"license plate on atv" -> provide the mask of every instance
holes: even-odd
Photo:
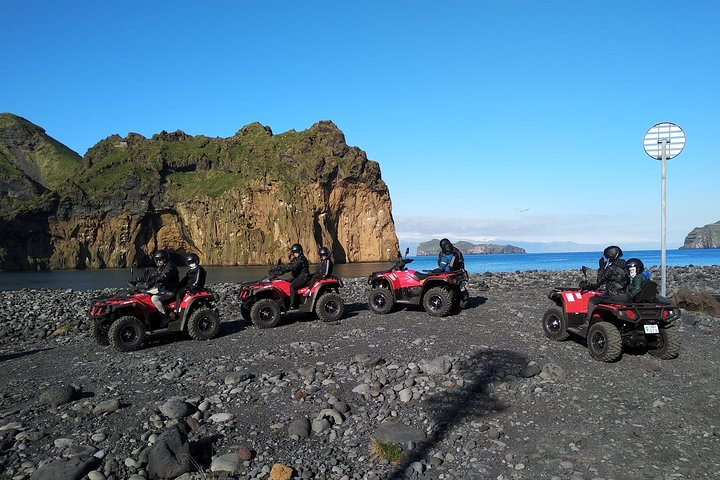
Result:
[[[647,324],[649,325],[644,325],[644,333],[647,334],[657,334],[659,333],[659,329],[658,325],[652,324]]]

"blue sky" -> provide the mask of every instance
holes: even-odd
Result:
[[[720,220],[720,117],[720,2],[455,1],[269,2],[218,1],[70,2],[3,0],[0,42],[0,110],[25,117],[80,154],[109,134],[135,132],[148,136],[163,130],[227,137],[249,122],[258,121],[277,132],[306,129],[319,120],[333,120],[345,134],[348,143],[361,148],[379,164],[390,190],[397,231],[403,243],[443,236],[474,241],[577,242],[581,250],[616,243],[627,249],[660,248],[660,162],[647,157],[642,148],[642,136],[655,123],[669,121],[679,124],[688,136],[683,154],[667,163],[667,248],[679,247],[690,229]]]

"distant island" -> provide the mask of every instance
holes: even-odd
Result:
[[[452,242],[463,254],[526,254],[525,249],[510,245],[479,244],[475,244],[465,241]],[[440,239],[433,239],[429,241],[420,243],[417,248],[416,256],[426,256],[437,255],[440,251]]]
[[[684,245],[679,248],[682,249],[703,249],[720,248],[720,221],[710,224],[701,227],[697,227],[690,232],[685,238]]]

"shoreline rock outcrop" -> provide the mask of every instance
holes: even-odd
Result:
[[[183,132],[162,132],[149,139],[133,132],[124,138],[114,134],[94,146],[82,158],[50,137],[41,128],[12,114],[0,114],[0,194],[0,270],[103,268],[122,268],[132,265],[149,265],[152,252],[163,247],[176,252],[192,251],[199,254],[206,265],[227,266],[272,264],[286,259],[290,244],[301,242],[311,261],[317,261],[317,251],[321,244],[332,249],[336,263],[390,260],[398,247],[388,188],[381,178],[379,163],[367,159],[364,151],[346,144],[343,133],[331,121],[320,121],[307,130],[274,135],[270,128],[256,123],[245,126],[229,139],[189,135]]]
[[[694,228],[686,237],[683,245],[679,249],[697,249],[720,248],[720,221],[710,224]]]

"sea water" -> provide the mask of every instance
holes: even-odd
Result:
[[[0,290],[37,289],[43,288],[85,290],[125,287],[128,280],[142,273],[141,269],[104,269],[98,270],[41,271],[37,272],[0,272]],[[596,269],[601,252],[569,252],[564,253],[492,254],[470,254],[464,256],[467,271],[471,273],[500,272],[508,272],[534,270],[567,270],[578,269],[583,265]],[[260,279],[267,276],[268,266],[248,266],[246,267],[207,267],[208,274],[207,279],[208,283],[237,283]],[[697,266],[720,265],[720,249],[693,249],[691,250],[670,250],[666,252],[667,266]],[[393,262],[340,264],[335,266],[335,275],[348,278],[367,276],[373,272],[390,268]],[[644,251],[625,251],[623,258],[628,259],[634,257],[641,259],[647,268],[661,266],[661,250],[646,250]],[[437,264],[437,256],[415,256],[407,268],[421,271],[435,268]],[[180,266],[180,275],[188,269]]]

